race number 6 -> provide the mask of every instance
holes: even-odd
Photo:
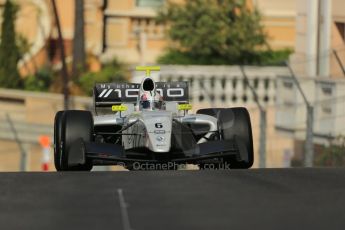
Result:
[[[155,127],[158,128],[163,128],[163,127],[162,123],[155,123]]]

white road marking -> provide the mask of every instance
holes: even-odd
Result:
[[[117,189],[118,194],[119,198],[119,202],[121,211],[121,215],[122,219],[123,230],[132,230],[131,226],[130,228],[130,223],[129,219],[128,210],[127,212],[128,205],[125,201],[122,189]]]

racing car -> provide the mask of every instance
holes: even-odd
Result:
[[[132,170],[134,166],[168,164],[168,169],[177,169],[180,164],[197,164],[202,169],[211,164],[216,167],[226,164],[230,169],[244,169],[249,168],[254,164],[253,143],[250,116],[247,109],[241,107],[231,108],[206,108],[198,110],[195,115],[188,112],[193,108],[189,102],[188,82],[155,82],[151,76],[151,71],[159,71],[159,67],[151,66],[147,67],[137,67],[136,70],[146,72],[141,83],[100,83],[95,85],[93,94],[94,104],[94,111],[70,110],[56,112],[54,127],[54,161],[57,171],[89,171],[96,165],[120,165]]]

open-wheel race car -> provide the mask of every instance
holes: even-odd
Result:
[[[250,168],[254,162],[252,133],[249,112],[244,108],[207,108],[198,110],[195,114],[187,114],[191,107],[189,103],[188,82],[155,82],[150,76],[150,71],[158,71],[160,67],[137,67],[137,70],[146,71],[146,75],[140,84],[132,83],[104,83],[96,84],[94,88],[94,115],[91,111],[70,110],[57,112],[54,125],[54,156],[55,166],[58,171],[90,171],[94,165],[121,165],[129,169],[141,169],[149,167],[155,169],[175,169],[184,164],[197,164],[201,169],[211,168]]]

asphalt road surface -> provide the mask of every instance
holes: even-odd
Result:
[[[70,229],[121,229],[125,230],[184,229],[318,229],[345,229],[345,169],[256,169],[252,170],[218,171],[170,171],[63,173],[0,173],[0,229],[33,229],[38,230],[57,229],[61,230]]]

